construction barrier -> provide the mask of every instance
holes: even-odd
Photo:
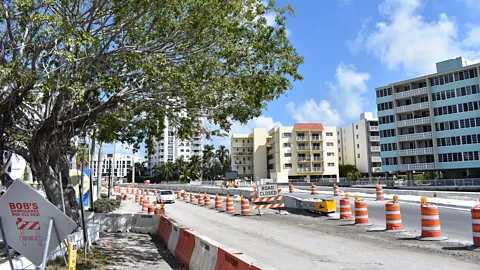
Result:
[[[155,211],[156,207],[154,206],[148,206],[148,214],[152,214],[153,215]]]
[[[432,203],[426,203],[426,198],[424,203],[422,197],[421,214],[421,236],[417,238],[420,240],[445,240],[449,238],[442,236],[441,228],[440,223],[437,206]]]
[[[179,191],[177,191],[177,199],[181,199],[181,192]]]
[[[169,250],[172,254],[175,254],[175,252],[178,242],[181,228],[183,228],[180,224],[173,222],[170,220],[172,227],[171,226],[172,229],[168,240],[166,244]]]
[[[170,236],[172,232],[172,224],[170,220],[164,216],[160,216],[160,222],[158,227],[157,234],[162,242],[162,243],[167,244],[169,240]]]
[[[233,199],[231,198],[227,195],[226,200],[226,207],[225,211],[228,213],[234,213],[234,208]]]
[[[353,219],[351,210],[350,201],[348,197],[344,197],[346,198],[342,198],[338,201],[340,201],[340,219],[346,220],[350,220]]]
[[[250,205],[248,199],[242,198],[241,201],[241,214],[244,215],[250,215],[251,211],[250,213]]]
[[[222,202],[222,198],[218,196],[218,193],[215,198],[215,209],[221,210],[223,207]]]
[[[193,203],[191,204],[195,203],[195,197],[193,193],[191,191],[190,196],[190,203]]]
[[[198,197],[198,202],[197,200],[198,205],[203,206],[204,204],[204,199],[203,195],[199,194]]]
[[[389,201],[385,204],[386,216],[386,230],[402,230],[403,228],[401,217],[400,205],[398,202],[394,201]]]
[[[180,233],[178,242],[175,251],[175,256],[179,261],[182,264],[187,268],[190,264],[191,257],[195,246],[195,235],[193,231],[184,228],[180,228]]]
[[[334,196],[341,196],[341,193],[339,188],[335,183],[333,187],[334,189]]]
[[[480,247],[480,205],[476,205],[471,209],[472,225],[473,245],[477,247]]]
[[[216,264],[218,256],[218,249],[221,245],[221,244],[211,239],[204,236],[195,235],[196,239],[195,240],[195,245],[190,261],[189,270],[194,270],[215,269]]]
[[[317,195],[318,193],[317,194],[317,189],[316,185],[312,184],[311,187],[311,195]]]
[[[263,269],[258,262],[252,258],[230,247],[220,246],[218,248],[217,261],[214,269],[217,270],[243,269],[247,270],[254,269]]]
[[[205,193],[205,200],[204,205],[208,207],[210,206],[210,196],[209,195]]]
[[[355,225],[370,225],[369,222],[368,212],[367,207],[367,203],[365,200],[361,199],[356,199],[355,202]]]
[[[289,186],[289,193],[294,193],[294,187],[291,183]]]
[[[376,200],[379,201],[383,201],[384,199],[384,195],[383,188],[377,184],[376,187]]]
[[[279,203],[275,204],[271,204],[257,205],[253,208],[256,210],[261,209],[266,209],[281,208],[285,207],[284,203]]]
[[[187,192],[184,192],[183,196],[183,200],[186,202],[188,202],[188,196]]]
[[[145,233],[149,234],[151,233],[155,233],[157,229],[159,226],[160,220],[160,216],[151,215],[135,214],[133,217],[131,230],[132,232],[141,233]]]

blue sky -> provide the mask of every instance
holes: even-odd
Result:
[[[361,112],[370,111],[376,114],[375,93],[374,88],[412,77],[435,72],[435,63],[444,60],[461,56],[476,62],[480,61],[480,2],[475,0],[387,0],[381,1],[367,0],[332,0],[326,1],[312,0],[306,1],[276,0],[276,6],[292,5],[296,13],[296,17],[290,17],[287,22],[289,38],[299,53],[305,60],[299,71],[305,80],[293,83],[293,89],[277,100],[269,103],[262,116],[251,120],[246,126],[235,122],[230,133],[246,133],[251,131],[253,127],[263,127],[270,128],[276,125],[291,125],[296,122],[320,122],[326,125],[342,126],[357,120]],[[215,138],[212,143],[229,145],[229,138]],[[272,14],[267,14],[267,20],[273,23]],[[113,149],[110,145],[105,149]]]

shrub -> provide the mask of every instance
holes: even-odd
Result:
[[[94,212],[97,213],[106,213],[111,212],[119,208],[121,204],[121,202],[120,200],[112,199],[99,199],[94,202]]]

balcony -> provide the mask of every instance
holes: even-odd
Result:
[[[275,143],[274,139],[270,139],[270,141],[269,139],[266,145],[269,146],[273,145]]]
[[[435,163],[419,163],[415,164],[400,164],[399,167],[400,171],[406,171],[423,170],[431,170],[436,168],[435,165]]]
[[[251,156],[253,155],[253,151],[248,151],[246,152],[233,152],[233,155],[236,156]]]
[[[232,143],[232,146],[235,147],[253,147],[253,143]]]
[[[432,132],[424,132],[422,133],[417,133],[402,135],[397,135],[398,141],[406,141],[421,140],[432,139]]]
[[[375,142],[380,141],[380,136],[369,136],[370,140],[370,141]]]
[[[400,127],[412,126],[419,125],[427,124],[431,123],[431,118],[429,117],[421,117],[423,118],[408,119],[410,120],[397,121],[397,126]]]
[[[296,139],[298,141],[308,141],[309,139],[309,137],[307,136],[297,136]]]
[[[323,170],[323,168],[321,167],[297,167],[297,172],[322,172]]]
[[[381,147],[379,146],[371,146],[371,152],[380,152],[381,151]]]
[[[313,162],[322,162],[323,161],[323,157],[314,157],[313,160]]]
[[[276,173],[276,169],[269,169],[269,173]]]
[[[311,157],[298,157],[297,160],[299,162],[309,162],[311,161]]]
[[[423,103],[419,103],[402,106],[396,107],[396,112],[399,113],[410,112],[424,109],[428,109],[430,107],[429,102],[421,102]]]
[[[379,131],[379,126],[369,126],[369,131]]]
[[[424,155],[432,155],[433,153],[434,152],[432,147],[427,147],[429,148],[419,148],[404,150],[399,150],[399,152],[398,152],[400,156],[405,156]]]
[[[253,170],[246,170],[244,171],[238,171],[238,174],[241,175],[249,175],[253,174]]]
[[[377,172],[382,172],[382,168],[380,167],[371,167],[371,172],[375,173],[375,172],[379,173]]]
[[[246,161],[234,161],[234,164],[237,165],[253,165],[253,161],[248,161],[248,160]]]
[[[311,136],[310,139],[312,141],[323,141],[323,137],[321,136]]]
[[[297,151],[310,151],[311,147],[310,149],[310,146],[297,146]]]
[[[381,157],[377,156],[372,156],[371,159],[372,162],[381,162],[381,160],[382,162]]]
[[[406,98],[414,96],[423,95],[428,94],[428,89],[427,87],[423,87],[421,88],[413,89],[411,90],[398,93],[395,93],[394,96],[395,99],[399,99]]]
[[[268,152],[269,156],[270,154],[274,154],[275,152],[275,148],[273,148],[269,150]]]
[[[273,164],[277,161],[275,159],[269,159],[269,164]]]

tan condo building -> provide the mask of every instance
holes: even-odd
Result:
[[[277,183],[286,183],[290,180],[297,180],[310,181],[315,179],[328,178],[333,178],[338,179],[337,134],[336,126],[324,126],[320,123],[297,123],[292,126],[278,126],[273,128],[268,131],[264,128],[254,128],[253,133],[247,134],[233,134],[231,138],[232,170],[237,171],[240,177],[247,177],[254,180],[267,179],[271,179]]]

